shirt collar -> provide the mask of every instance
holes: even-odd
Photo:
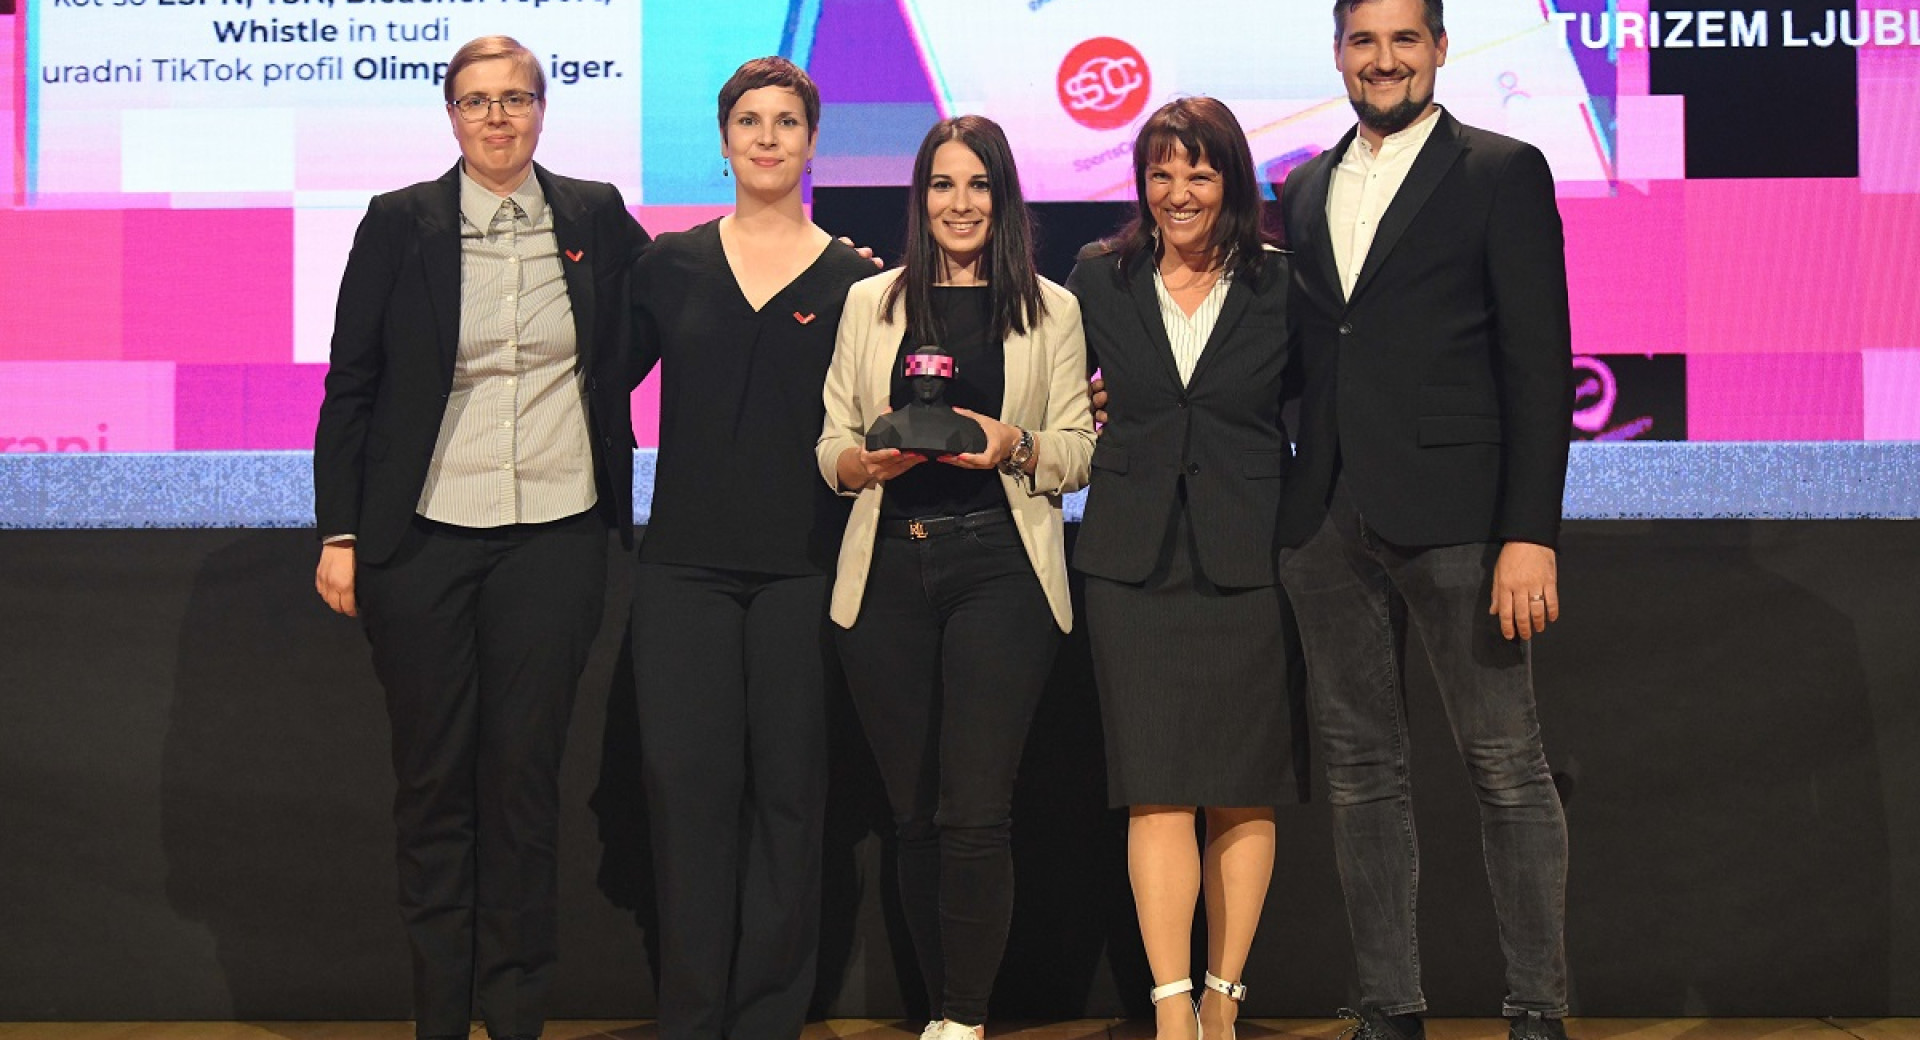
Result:
[[[462,164],[460,171],[460,212],[469,226],[484,233],[491,225],[501,205],[502,197],[481,185],[469,175]],[[530,170],[521,185],[508,196],[519,208],[529,224],[537,226],[544,215],[545,205],[544,195],[537,176]]]
[[[1376,150],[1357,131],[1349,150],[1349,156],[1389,157],[1409,152],[1416,154],[1425,145],[1437,126],[1442,108],[1436,105],[1434,110],[1413,124],[1395,133],[1385,136],[1380,147]]]
[[[1233,276],[1231,264],[1232,254],[1229,254],[1228,260],[1223,264],[1222,269],[1209,291],[1208,298],[1228,291],[1233,280]],[[1171,296],[1157,262],[1154,262],[1153,269],[1156,293],[1163,306],[1174,305]]]

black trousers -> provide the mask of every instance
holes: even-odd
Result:
[[[659,1040],[794,1040],[804,1023],[816,972],[820,906],[820,879],[827,775],[825,690],[827,577],[774,576],[642,562],[636,569],[633,638],[644,779],[649,810],[660,924]]]
[[[493,1037],[534,1037],[542,1032],[557,950],[558,774],[577,684],[601,618],[609,529],[591,512],[553,523],[464,530],[417,519],[390,562],[358,568],[357,596],[377,675],[385,688],[392,731],[400,906],[412,953],[414,1014],[419,1037],[466,1037],[475,1005]]]
[[[1033,714],[1046,683],[1061,635],[1014,526],[1003,524],[919,540],[878,537],[859,618],[837,637],[852,697],[885,784],[896,828],[898,876],[904,913],[934,1015],[974,1026],[986,1021],[991,988],[1004,952],[1015,895],[1010,841],[1012,792]]]

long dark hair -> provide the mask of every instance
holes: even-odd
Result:
[[[942,278],[946,260],[932,233],[925,206],[935,153],[947,141],[961,141],[979,158],[987,173],[991,211],[989,235],[979,271],[990,292],[991,335],[997,339],[1024,333],[1047,313],[1034,260],[1034,227],[1021,191],[1012,151],[1000,126],[980,115],[964,115],[936,123],[926,135],[917,151],[909,193],[904,269],[882,300],[882,319],[891,324],[897,303],[904,302],[908,330],[918,343],[939,343],[940,335],[931,308],[932,287]]]
[[[1229,273],[1236,279],[1258,277],[1269,236],[1262,227],[1263,204],[1248,141],[1236,118],[1224,104],[1208,96],[1178,98],[1155,111],[1142,126],[1134,142],[1133,162],[1138,210],[1134,218],[1105,244],[1108,250],[1119,253],[1119,271],[1124,280],[1143,259],[1157,260],[1159,247],[1154,217],[1148,202],[1146,177],[1149,166],[1169,160],[1177,144],[1184,148],[1190,163],[1208,162],[1221,177],[1222,207],[1211,234],[1212,259],[1229,264]]]

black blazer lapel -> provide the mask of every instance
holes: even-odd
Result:
[[[1307,261],[1316,267],[1330,298],[1337,306],[1345,298],[1331,241],[1331,235],[1327,219],[1327,204],[1333,173],[1357,134],[1357,127],[1348,131],[1336,146],[1315,159],[1314,164],[1302,168],[1300,175],[1305,178],[1298,202],[1300,209],[1295,215],[1295,226],[1308,231],[1311,240],[1306,243],[1288,243],[1290,248],[1301,250],[1303,245]]]
[[[1448,112],[1443,110],[1435,116],[1439,122],[1414,162],[1405,181],[1382,217],[1349,301],[1358,298],[1365,290],[1369,281],[1384,263],[1399,240],[1449,171],[1465,147],[1460,125]]]
[[[438,187],[420,216],[421,232],[421,255],[431,308],[436,324],[436,345],[440,357],[443,383],[450,386],[457,356],[461,310],[461,259],[459,202],[460,192],[460,166],[456,165],[436,182]]]
[[[1225,349],[1225,343],[1229,339],[1247,310],[1256,288],[1244,279],[1235,279],[1230,285],[1227,294],[1208,339],[1197,361],[1189,385],[1197,384],[1210,365],[1210,361]]]
[[[1159,300],[1154,286],[1155,262],[1151,254],[1145,254],[1129,281],[1129,295],[1146,334],[1146,342],[1156,353],[1167,376],[1176,387],[1180,385],[1179,376],[1161,314]]]
[[[555,238],[566,283],[575,327],[577,370],[590,371],[594,348],[595,282],[593,265],[598,258],[591,246],[594,236],[582,202],[568,185],[558,181],[536,164],[535,169],[548,205],[553,213]]]

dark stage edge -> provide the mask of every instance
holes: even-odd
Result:
[[[400,1020],[407,1014],[406,959],[393,900],[387,744],[381,699],[357,625],[329,614],[312,592],[313,532],[298,530],[0,531],[0,1009],[0,1021]],[[1612,521],[1569,523],[1560,562],[1566,619],[1537,644],[1535,661],[1548,751],[1567,788],[1574,846],[1569,943],[1576,1014],[1633,1018],[1920,1015],[1920,582],[1920,524],[1884,521]],[[1005,1021],[1147,1016],[1147,976],[1125,883],[1122,815],[1105,809],[1101,740],[1084,632],[1064,650],[1026,752],[1015,812],[1020,901],[994,1014]],[[630,584],[624,556],[612,564],[607,619],[583,683],[564,777],[562,963],[553,1011],[562,1018],[641,1019],[652,1013],[650,889],[623,632]],[[844,700],[836,700],[824,946],[816,1011],[832,1018],[908,1019],[918,987],[904,958],[882,834],[886,815],[867,752]],[[1423,859],[1426,989],[1436,1016],[1492,1015],[1503,990],[1471,796],[1423,667],[1409,675]],[[1324,802],[1280,810],[1280,861],[1247,978],[1247,1016],[1315,1017],[1350,1002],[1348,944],[1330,856]]]

